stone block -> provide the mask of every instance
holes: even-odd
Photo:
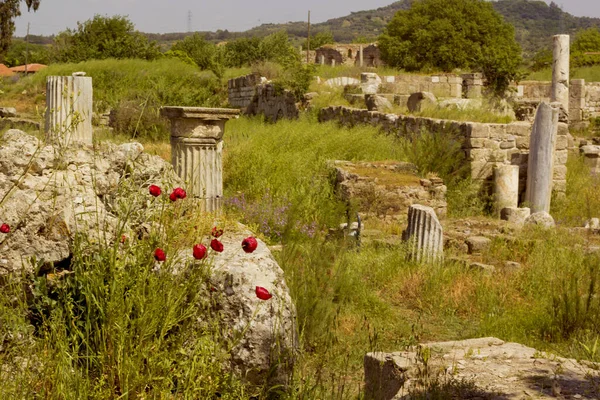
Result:
[[[492,152],[492,150],[486,148],[483,148],[479,149],[471,149],[467,151],[467,159],[471,161],[487,161],[490,156]]]
[[[569,134],[569,129],[568,124],[561,122],[558,125],[557,136],[565,136]]]
[[[514,142],[516,141],[505,141],[500,143],[500,149],[511,149],[515,148],[516,143]]]
[[[489,126],[487,124],[470,122],[466,124],[467,128],[467,136],[470,138],[490,138]]]
[[[566,191],[566,180],[554,180],[553,183],[552,188],[553,192],[560,193],[565,193]]]
[[[512,135],[519,137],[525,137],[529,138],[530,134],[531,134],[532,124],[528,122],[514,122],[506,125],[506,133]]]
[[[568,157],[568,150],[557,150],[559,151],[555,151],[554,160],[555,164],[560,165],[565,165],[567,161]]]
[[[505,124],[485,124],[488,126],[489,132],[489,138],[494,139],[503,139],[507,133],[507,128]]]
[[[500,213],[501,219],[513,223],[517,225],[523,225],[525,221],[530,215],[530,208],[524,208],[508,207],[502,209]]]
[[[555,150],[566,150],[568,147],[568,136],[557,136],[556,144],[555,146]]]
[[[519,149],[529,150],[530,141],[529,137],[517,137],[516,142],[516,147]]]
[[[483,180],[488,178],[493,175],[493,164],[486,161],[472,161],[471,164],[471,175],[472,179]]]
[[[556,180],[566,180],[567,171],[567,167],[564,165],[555,165],[553,171],[553,179]]]
[[[466,239],[466,243],[468,247],[468,254],[480,254],[490,249],[491,243],[491,239],[481,236],[473,236]]]

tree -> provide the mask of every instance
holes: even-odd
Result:
[[[501,16],[494,10],[491,3],[483,0],[416,0],[408,10],[398,11],[388,25],[384,34],[379,37],[379,44],[383,60],[393,66],[411,71],[426,70],[438,70],[450,72],[456,68],[484,72],[490,86],[498,93],[503,93],[512,79],[516,76],[521,60],[521,49],[515,39],[514,28],[503,20]]]
[[[11,39],[15,29],[14,20],[17,17],[21,15],[20,6],[21,0],[4,0],[0,2],[0,59],[2,58],[10,45]],[[27,6],[29,12],[32,8],[35,12],[38,8],[41,0],[23,0]]]
[[[47,46],[29,43],[29,44],[22,40],[14,40],[6,51],[4,58],[4,63],[9,67],[26,64],[26,59],[28,63],[32,63],[49,64],[51,57],[50,49]]]
[[[310,50],[314,50],[326,44],[331,44],[335,43],[334,37],[331,31],[322,31],[317,33],[312,37],[310,39]],[[307,44],[307,40],[305,40],[302,46],[303,50],[306,50]]]
[[[571,46],[571,62],[574,67],[589,66],[600,64],[600,55],[596,54],[585,54],[588,53],[600,53],[600,31],[596,28],[590,28],[579,32],[576,36]]]
[[[216,46],[206,40],[199,34],[196,33],[194,35],[186,37],[185,39],[176,43],[171,47],[171,51],[176,52],[181,52],[187,55],[198,66],[203,70],[211,70],[219,76],[221,71],[220,60],[220,55]]]
[[[78,24],[77,30],[68,30],[60,33],[55,40],[59,60],[63,62],[79,62],[92,59],[102,59],[111,58],[122,59],[126,58],[155,59],[161,55],[156,43],[150,41],[142,34],[136,31],[132,22],[122,16],[104,17],[96,14],[94,18]]]

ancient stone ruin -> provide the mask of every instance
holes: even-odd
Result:
[[[374,217],[386,220],[395,221],[404,219],[409,207],[416,203],[432,207],[438,215],[445,216],[447,207],[445,197],[446,187],[441,179],[434,176],[427,178],[419,178],[415,171],[416,167],[410,163],[394,162],[360,162],[336,161],[332,163],[335,170],[335,192],[339,197],[350,205],[354,204],[363,218]]]
[[[558,127],[558,116],[560,107],[560,103],[551,103],[554,105],[549,105],[542,102],[538,108],[530,139],[530,151],[528,159],[526,202],[530,207],[533,214],[540,211],[549,212],[552,189],[554,157]]]
[[[109,247],[119,239],[121,231],[131,238],[146,235],[151,228],[148,222],[152,216],[161,215],[164,202],[149,201],[148,184],[156,184],[167,190],[184,185],[184,181],[176,174],[171,165],[157,156],[147,155],[140,143],[113,144],[105,141],[94,148],[75,141],[66,147],[44,143],[20,130],[9,130],[3,134],[0,149],[0,198],[5,199],[0,206],[1,221],[11,226],[10,234],[0,234],[0,276],[33,271],[32,258],[58,269],[68,269],[76,236],[84,232],[90,238],[86,251],[93,252],[98,245]],[[279,383],[286,383],[298,344],[295,310],[283,273],[265,243],[258,239],[258,247],[251,255],[240,251],[240,242],[251,233],[244,226],[231,226],[221,239],[225,250],[214,256],[214,267],[210,282],[222,294],[215,305],[222,313],[223,333],[235,339],[236,346],[231,350],[233,365],[245,379],[261,385],[268,377]],[[181,271],[192,258],[192,248],[174,256],[173,272]],[[273,296],[274,301],[265,303],[254,295],[255,286],[266,287]],[[124,197],[135,212],[124,217],[119,206]],[[183,118],[176,126],[200,124],[192,118]],[[216,124],[225,122],[215,118]],[[209,129],[207,124],[199,130]]]
[[[222,158],[224,129],[226,121],[239,115],[239,110],[195,107],[163,107],[160,113],[171,121],[171,152],[172,164],[179,177],[186,182],[189,193],[203,201],[207,211],[216,211],[220,209],[223,197]]]
[[[319,122],[336,121],[345,126],[354,126],[358,124],[368,124],[379,127],[386,133],[400,137],[412,137],[426,132],[443,135],[459,142],[466,156],[466,162],[470,167],[472,179],[488,182],[491,188],[495,167],[502,165],[515,165],[519,167],[519,202],[523,202],[525,198],[528,162],[532,124],[527,122],[514,122],[509,124],[464,122],[383,113],[340,106],[332,106],[320,110]],[[554,152],[554,161],[552,177],[552,190],[560,195],[566,191],[566,166],[569,143],[573,141],[568,130],[568,124],[558,122],[558,127]]]
[[[263,115],[268,121],[275,122],[281,118],[294,119],[299,116],[299,110],[296,99],[293,93],[287,89],[283,89],[271,83],[267,83],[266,78],[261,78],[257,73],[244,76],[228,80],[228,98],[229,104],[240,109],[244,115]]]
[[[375,352],[366,354],[364,358],[365,384],[365,399],[384,400],[418,398],[425,398],[428,388],[426,382],[436,383],[448,398],[475,399],[558,399],[596,399],[598,380],[592,365],[538,351],[520,344],[505,342],[497,338],[490,337],[458,341],[425,343],[411,347],[409,350],[391,353]]]
[[[443,233],[443,229],[434,211],[431,207],[415,204],[409,207],[408,214],[408,227],[403,233],[403,240],[408,243],[409,251],[409,257],[417,262],[422,263],[433,264],[442,261],[444,244]]]
[[[80,142],[92,145],[92,130],[93,98],[92,77],[86,77],[84,73],[76,73],[71,76],[47,76],[46,93],[46,120],[45,127],[46,135],[49,141],[59,143],[63,146],[67,146],[73,142]]]

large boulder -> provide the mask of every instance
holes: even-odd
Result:
[[[166,189],[184,185],[170,165],[159,157],[145,154],[140,143],[115,144],[103,143],[94,148],[80,144],[74,144],[67,149],[46,145],[34,137],[17,130],[9,130],[0,139],[0,224],[6,223],[12,227],[9,234],[0,234],[0,275],[34,270],[29,260],[33,257],[46,263],[59,263],[66,269],[73,251],[73,243],[79,231],[86,233],[90,246],[96,243],[114,243],[122,228],[130,235],[139,237],[147,234],[154,226],[148,225],[149,215],[162,212],[163,202],[151,200],[148,191],[149,184],[157,184]],[[240,225],[223,236],[224,251],[214,257],[210,281],[217,293],[215,305],[221,315],[222,331],[231,338],[235,345],[230,352],[234,366],[249,381],[259,384],[268,378],[273,382],[285,384],[293,362],[298,340],[295,309],[282,271],[264,243],[258,239],[258,248],[250,255],[241,250],[241,241],[252,233]],[[266,288],[274,296],[267,301],[259,300],[254,291],[257,286]],[[192,257],[190,248],[189,254],[180,254],[182,265]],[[119,227],[123,212],[127,212],[127,226]]]
[[[57,263],[68,259],[71,254],[72,244],[78,232],[85,232],[93,243],[114,241],[118,217],[109,210],[124,176],[131,176],[141,185],[147,181],[169,184],[181,184],[171,166],[158,157],[143,153],[143,146],[138,143],[129,143],[118,146],[108,143],[96,149],[77,144],[67,148],[62,148],[46,145],[36,138],[21,131],[12,129],[7,131],[0,142],[0,223],[7,223],[11,228],[10,234],[0,236],[0,274],[24,270],[29,272],[33,268],[29,260],[34,257],[47,263]]]
[[[251,254],[247,254],[240,250],[242,239],[253,234],[240,224],[238,228],[232,231],[228,231],[220,238],[225,250],[213,258],[211,284],[220,295],[217,307],[220,311],[222,323],[229,328],[226,332],[230,339],[239,338],[232,352],[232,361],[236,370],[248,381],[258,384],[268,381],[271,385],[276,384],[286,385],[295,359],[298,345],[298,335],[296,323],[296,310],[285,281],[284,274],[265,243],[258,238],[258,248]],[[267,289],[273,297],[265,301],[258,298],[255,291],[257,286]],[[179,258],[183,266],[192,260],[192,255],[190,251]]]

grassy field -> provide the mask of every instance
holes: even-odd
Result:
[[[460,253],[448,248],[443,265],[421,265],[408,261],[405,247],[365,241],[360,249],[344,240],[332,238],[328,233],[356,211],[335,196],[329,160],[414,162],[422,176],[434,171],[448,183],[448,217],[442,221],[446,228],[462,220],[483,225],[496,223],[486,213],[488,199],[479,197],[479,185],[465,178],[460,149],[457,142],[424,132],[411,141],[394,139],[369,126],[342,128],[332,123],[318,124],[313,110],[297,120],[267,124],[259,118],[242,118],[227,122],[224,149],[225,219],[242,221],[271,245],[279,245],[273,253],[284,271],[298,314],[301,350],[289,389],[249,387],[213,360],[227,344],[216,327],[209,305],[199,297],[206,289],[206,269],[192,279],[160,278],[139,267],[150,263],[148,255],[157,237],[140,240],[123,258],[120,244],[106,247],[94,257],[87,256],[85,237],[74,245],[73,278],[67,287],[48,289],[36,275],[23,278],[39,291],[32,306],[19,282],[5,282],[0,295],[0,387],[0,398],[211,398],[218,392],[221,398],[350,399],[361,398],[364,354],[372,350],[397,351],[417,342],[492,336],[533,346],[542,351],[600,362],[595,344],[600,338],[600,258],[589,249],[600,244],[597,238],[577,229],[587,218],[600,216],[600,180],[591,176],[581,157],[570,157],[566,198],[554,199],[552,213],[559,225],[555,231],[524,229],[499,235],[478,261],[499,267],[493,276],[452,260]],[[224,90],[216,78],[170,59],[155,63],[128,61],[118,68],[110,60],[76,65],[50,67],[45,74],[66,74],[83,69],[93,76],[98,109],[134,101],[138,108],[151,98],[158,104],[220,105]],[[42,116],[44,74],[40,74],[0,88],[22,110]],[[193,225],[209,229],[208,222],[194,209],[171,211],[167,230],[177,244],[185,247]],[[170,160],[170,146],[162,129],[137,137],[149,152]],[[191,321],[191,303],[199,301],[209,326],[200,332]],[[313,106],[344,102],[340,92],[323,89]],[[118,134],[105,130],[96,133],[96,140],[127,141],[137,132]],[[182,335],[163,336],[160,327],[177,324]],[[202,337],[185,354],[180,352],[186,337]],[[405,223],[400,221],[382,234],[401,233]],[[460,119],[459,115],[433,111],[427,116]],[[39,327],[31,325],[31,312],[44,314]],[[85,325],[72,326],[73,316],[85,315]],[[519,262],[520,268],[511,270],[502,268],[506,261]],[[166,296],[172,313],[161,312]],[[228,77],[250,72],[243,69],[229,72]],[[148,309],[148,314],[133,313],[135,307]],[[352,74],[355,70],[339,67],[337,72]],[[127,293],[135,293],[130,303],[124,302]],[[175,82],[177,72],[186,79]],[[148,118],[149,128],[158,123]],[[478,118],[491,118],[485,111]]]
[[[579,157],[569,160],[569,185],[566,199],[556,202],[552,213],[563,226],[551,233],[533,229],[520,231],[513,237],[494,240],[491,250],[482,256],[481,262],[501,266],[507,261],[519,262],[522,267],[516,271],[500,270],[492,276],[449,261],[440,266],[420,265],[407,262],[403,248],[392,249],[366,243],[359,252],[339,242],[322,240],[325,233],[308,235],[292,229],[272,238],[284,244],[283,250],[275,254],[283,269],[298,309],[304,352],[296,373],[296,390],[290,398],[353,398],[359,394],[362,377],[362,355],[371,350],[398,351],[406,344],[427,340],[449,340],[483,336],[494,336],[565,356],[598,359],[598,354],[588,354],[598,336],[597,313],[600,309],[595,282],[600,276],[600,259],[585,252],[592,243],[586,235],[571,234],[568,225],[579,226],[586,215],[600,215],[600,181],[592,179]],[[343,208],[334,206],[336,202],[327,183],[326,159],[410,159],[405,144],[392,142],[369,128],[346,130],[328,124],[316,125],[306,120],[265,125],[258,121],[242,119],[229,124],[226,166],[226,185],[229,196],[245,195],[248,203],[256,202],[256,207],[270,208],[272,200],[286,198],[290,208],[282,208],[286,221],[312,221],[329,226],[344,220]],[[276,225],[268,226],[271,219],[260,216],[262,222],[251,220],[248,214],[246,222],[265,233],[274,232]],[[464,190],[459,181],[452,190]],[[485,221],[487,217],[470,217],[475,221]],[[451,259],[452,250],[445,256]]]
[[[571,68],[570,73],[570,79],[584,79],[588,82],[600,82],[600,67],[596,66],[589,67]],[[548,81],[552,80],[552,68],[547,68],[536,72],[532,72],[527,76],[526,80]]]

